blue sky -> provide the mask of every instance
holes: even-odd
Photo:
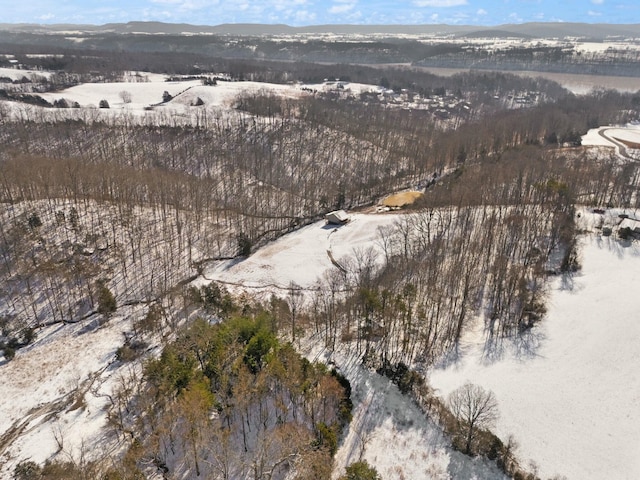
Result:
[[[540,22],[640,23],[640,0],[387,0],[101,0],[29,0],[20,2],[0,0],[2,15],[0,22],[17,23],[74,23],[99,24],[139,20],[206,25],[217,25],[223,23],[282,23],[294,26],[326,24],[432,24],[441,23],[465,25],[497,25],[507,23]]]

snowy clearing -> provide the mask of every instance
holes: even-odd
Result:
[[[589,130],[586,135],[582,136],[581,141],[582,146],[593,147],[607,147],[613,149],[618,156],[622,159],[638,160],[637,151],[637,146],[640,145],[640,125],[636,123],[620,126],[609,126],[601,127]]]
[[[52,103],[56,100],[63,98],[73,102],[78,102],[81,107],[97,107],[102,99],[107,100],[111,109],[102,109],[102,111],[117,111],[125,110],[132,113],[145,114],[145,107],[162,103],[164,91],[168,92],[174,98],[163,105],[179,112],[184,111],[187,107],[194,106],[198,98],[202,99],[204,105],[221,107],[230,105],[240,94],[247,92],[270,91],[283,95],[301,94],[300,90],[291,86],[253,82],[219,82],[214,86],[204,86],[200,80],[180,81],[165,81],[154,75],[149,82],[133,83],[116,82],[110,83],[89,83],[76,86],[58,92],[41,94],[43,98]],[[128,102],[123,101],[122,92],[127,92],[130,98]]]
[[[582,146],[605,146],[614,147],[617,145],[608,139],[611,138],[633,143],[640,143],[640,125],[636,124],[630,124],[623,126],[611,126],[601,127],[589,130],[587,134],[582,137]]]
[[[25,76],[28,80],[33,76],[43,77],[48,78],[53,74],[47,71],[31,70],[25,70],[10,68],[0,68],[0,77],[9,78],[14,81],[23,79]]]
[[[382,250],[377,241],[378,229],[393,225],[399,215],[350,213],[350,222],[341,226],[329,225],[322,221],[316,222],[283,237],[262,248],[246,259],[224,261],[213,264],[204,271],[204,278],[197,280],[198,285],[212,280],[229,284],[231,288],[240,287],[269,293],[280,290],[287,289],[291,281],[305,289],[311,289],[325,272],[336,267],[332,264],[331,257],[339,264],[343,258],[352,257],[355,252],[373,248],[380,255]]]
[[[635,296],[640,282],[640,245],[622,243],[613,238],[590,235],[582,238],[581,251],[582,271],[572,278],[557,278],[553,284],[546,319],[532,331],[525,344],[505,344],[503,349],[485,351],[483,342],[476,337],[461,347],[459,359],[430,372],[430,382],[444,396],[468,380],[493,390],[497,397],[501,414],[496,431],[504,440],[511,433],[520,445],[518,457],[536,462],[542,478],[560,474],[569,479],[640,479],[640,446],[637,435],[640,425],[640,382],[637,374],[640,355],[640,325],[636,320]]]

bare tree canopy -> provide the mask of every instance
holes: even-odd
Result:
[[[499,415],[497,401],[493,392],[486,390],[480,386],[468,382],[449,394],[448,401],[449,407],[451,411],[456,418],[458,423],[458,434],[465,440],[465,453],[471,453],[472,444],[480,430],[490,428],[495,422]]]

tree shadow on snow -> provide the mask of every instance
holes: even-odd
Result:
[[[433,364],[433,368],[444,370],[451,368],[456,371],[462,359],[473,350],[473,345],[464,344],[466,345],[457,344],[444,354]]]
[[[560,291],[566,291],[573,292],[575,289],[575,273],[564,273],[561,275],[560,288],[559,286]]]
[[[483,347],[481,359],[483,364],[490,364],[494,363],[503,359],[506,351],[505,338],[497,336],[489,335],[486,339]]]
[[[615,254],[618,258],[623,259],[626,255],[635,256],[640,256],[640,242],[636,239],[625,239],[614,237],[610,237],[596,236],[592,241],[598,248],[610,251]]]
[[[509,356],[521,361],[523,361],[539,357],[538,352],[545,338],[545,336],[541,329],[535,326],[511,337],[487,336],[482,353],[482,363],[486,365],[492,364],[502,360]]]
[[[490,466],[480,458],[472,458],[455,451],[451,453],[447,471],[451,479],[465,479],[488,480],[500,480],[510,478],[498,471],[497,467]]]
[[[563,292],[578,293],[584,289],[584,285],[578,281],[583,275],[581,271],[582,270],[578,270],[574,272],[565,272],[560,274],[560,283],[558,289]]]
[[[226,263],[222,269],[224,271],[226,271],[231,269],[237,265],[248,259],[250,257],[244,256],[240,256],[234,258]],[[202,276],[206,279],[204,275]]]
[[[84,325],[76,331],[75,335],[79,336],[96,331],[106,323],[109,321],[109,318],[99,314],[95,314],[86,319],[86,323],[82,324]]]
[[[539,357],[538,351],[546,337],[541,328],[533,327],[521,333],[513,339],[514,352],[517,359],[524,360]]]

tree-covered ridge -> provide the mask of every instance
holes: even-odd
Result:
[[[201,117],[201,125],[152,126],[139,124],[126,117],[103,121],[88,114],[84,121],[61,120],[29,109],[21,121],[4,119],[0,129],[0,217],[0,278],[7,287],[0,291],[8,340],[20,337],[20,330],[53,322],[76,322],[97,312],[96,288],[99,281],[112,292],[118,305],[155,301],[198,273],[208,259],[250,254],[257,247],[317,218],[331,209],[369,205],[386,193],[412,185],[428,185],[440,180],[445,188],[432,188],[426,205],[433,207],[547,202],[542,185],[566,184],[577,202],[631,206],[636,166],[621,166],[614,157],[596,160],[557,148],[575,141],[592,126],[629,121],[637,115],[638,96],[601,91],[589,97],[568,97],[558,102],[514,111],[494,111],[490,121],[463,119],[457,128],[444,131],[419,112],[386,109],[378,105],[321,98],[294,100],[257,95],[241,98],[238,105],[246,111]],[[499,218],[498,229],[506,224]]]
[[[120,473],[130,475],[133,469],[156,468],[180,477],[277,479],[294,470],[298,478],[318,479],[329,478],[338,436],[350,419],[351,405],[348,383],[336,372],[329,372],[324,365],[310,362],[299,355],[290,344],[281,343],[273,330],[274,318],[267,311],[259,310],[253,314],[234,316],[223,323],[211,324],[200,318],[180,331],[175,341],[166,346],[159,357],[148,362],[144,369],[145,389],[122,399],[123,409],[128,409],[130,414],[119,416],[115,407],[112,413],[113,424],[119,432],[136,431],[130,451],[136,459]]]

